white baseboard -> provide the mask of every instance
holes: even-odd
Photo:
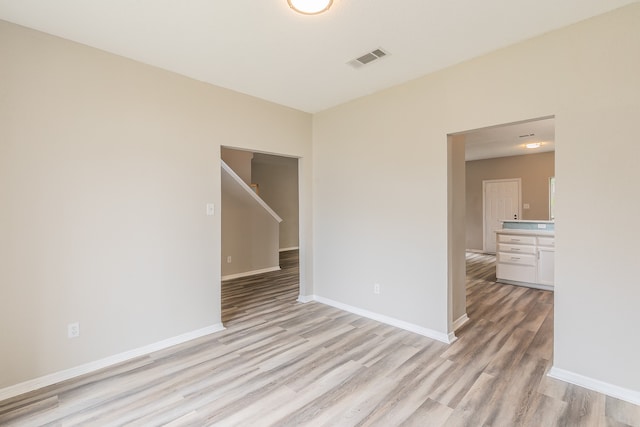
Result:
[[[457,339],[453,333],[446,334],[384,315],[345,304],[326,298],[315,295],[311,296],[300,296],[297,301],[304,302],[315,301],[327,305],[355,314],[415,333],[449,344],[453,342]]]
[[[640,391],[637,391],[621,387],[565,370],[553,367],[552,367],[547,376],[576,385],[626,401],[636,405],[640,405]]]
[[[525,287],[550,291],[554,291],[554,286],[552,285],[537,284],[533,283],[525,282],[510,280],[502,279],[498,279],[496,283],[499,284],[506,284]]]
[[[222,282],[223,281],[255,275],[265,273],[282,270],[281,269],[280,266],[272,267],[256,270],[245,272],[234,274],[223,276],[221,278]]]
[[[307,296],[299,295],[297,301],[301,303],[307,303],[313,301],[314,301],[314,296]]]
[[[299,250],[299,248],[300,247],[297,246],[293,247],[283,248],[279,249],[279,252],[283,252],[293,250]]]
[[[469,321],[469,319],[467,315],[467,313],[465,313],[453,322],[453,330],[456,331],[467,322]]]
[[[224,326],[219,323],[158,342],[92,362],[23,382],[0,390],[0,401],[80,376],[120,363],[183,343],[200,337],[224,330]]]

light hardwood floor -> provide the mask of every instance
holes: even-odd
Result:
[[[223,283],[223,319],[227,330],[85,376],[0,403],[0,425],[57,425],[105,426],[110,425],[153,426],[157,425],[290,426],[640,426],[640,407],[546,377],[552,354],[553,328],[553,293],[494,283],[493,257],[468,254],[468,314],[471,320],[457,332],[459,339],[451,346],[317,303],[297,304],[298,286],[297,252],[283,253],[282,271]]]

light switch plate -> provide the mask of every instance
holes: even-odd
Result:
[[[206,206],[206,212],[207,216],[213,216],[215,212],[214,204],[212,203],[208,203]]]

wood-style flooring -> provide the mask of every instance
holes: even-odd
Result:
[[[79,426],[207,426],[640,426],[640,407],[546,377],[551,362],[553,334],[553,293],[495,283],[493,257],[469,253],[467,295],[469,321],[457,333],[459,340],[449,345],[314,302],[303,304],[296,302],[298,294],[297,252],[283,253],[282,271],[223,283],[223,318],[226,330],[104,370],[0,402],[0,425],[38,426],[42,425]]]

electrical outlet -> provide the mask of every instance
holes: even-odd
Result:
[[[232,256],[227,256],[227,263],[232,263]]]
[[[68,328],[67,330],[68,334],[68,338],[74,338],[79,337],[80,333],[79,326],[79,322],[74,322],[76,323],[72,323],[68,324]]]
[[[373,290],[374,294],[380,294],[380,284],[376,283],[374,284],[374,288]]]

